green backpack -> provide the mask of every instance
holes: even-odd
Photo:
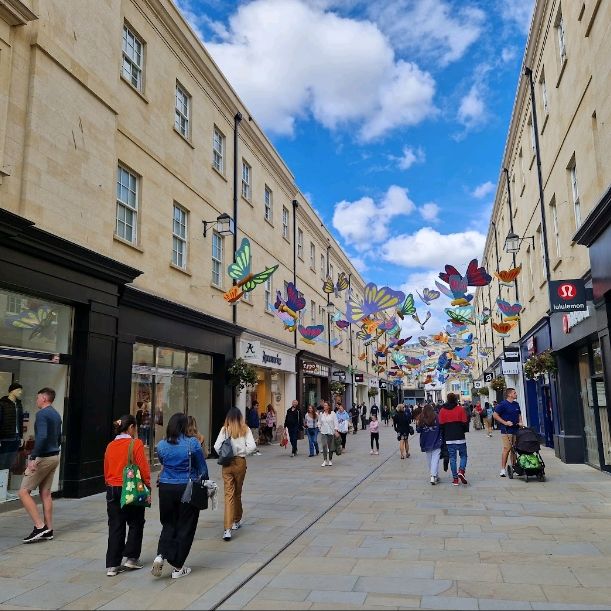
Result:
[[[136,440],[132,440],[129,446],[127,463],[123,470],[123,480],[120,504],[122,508],[127,505],[134,507],[151,507],[151,494],[149,490],[142,479],[139,466],[133,462],[133,447]]]

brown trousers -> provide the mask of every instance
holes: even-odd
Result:
[[[245,458],[241,457],[235,457],[228,466],[223,466],[222,470],[222,474],[224,485],[224,497],[225,501],[224,514],[224,530],[230,529],[233,523],[241,520],[243,513],[241,495],[247,467]]]

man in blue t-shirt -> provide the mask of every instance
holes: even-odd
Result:
[[[505,399],[496,406],[493,416],[496,421],[500,424],[500,428],[503,445],[500,477],[506,477],[506,465],[509,453],[515,441],[515,435],[519,428],[523,426],[522,417],[520,407],[516,400],[517,396],[517,391],[513,388],[507,388],[505,392]]]

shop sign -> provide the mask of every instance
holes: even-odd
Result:
[[[372,388],[378,388],[378,380],[375,378],[370,378],[368,384],[369,387]]]
[[[343,371],[334,371],[332,374],[332,376],[338,378],[339,381],[344,381],[346,378],[346,373]]]
[[[474,384],[474,388],[479,389],[483,387],[483,382],[481,381],[475,381]]]
[[[580,279],[573,279],[571,280],[566,280],[550,281],[549,289],[550,293],[550,302],[552,312],[587,311],[585,282]]]
[[[507,346],[504,350],[504,362],[513,363],[520,362],[520,350],[518,346]]]
[[[505,375],[519,375],[520,371],[520,365],[519,361],[510,361],[502,360],[502,373]]]
[[[316,372],[318,367],[316,363],[304,361],[302,364],[302,368],[304,372],[312,373]]]
[[[263,353],[262,360],[264,364],[268,363],[275,364],[279,366],[281,366],[282,362],[282,360],[278,353],[274,356],[263,351]]]
[[[363,383],[364,379],[364,378],[363,374],[354,374],[354,379],[355,383]]]
[[[246,360],[259,360],[261,351],[261,346],[259,341],[247,341],[245,342],[243,358]]]
[[[535,336],[531,336],[527,341],[527,351],[529,356],[531,356],[537,353],[537,341]]]
[[[379,380],[379,388],[385,390],[387,389],[387,382],[383,380]]]
[[[567,314],[563,314],[562,318],[562,322],[563,332],[566,334],[570,333],[571,329],[586,319],[590,317],[590,313],[589,310],[583,311],[571,312]]]
[[[494,373],[492,372],[488,372],[484,373],[484,382],[487,383],[491,383],[494,378]]]

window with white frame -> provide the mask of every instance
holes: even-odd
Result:
[[[320,258],[320,271],[321,277],[325,278],[326,274],[326,270],[325,259],[324,254],[321,253]]]
[[[558,44],[558,49],[560,60],[561,65],[563,65],[565,61],[567,56],[566,43],[565,30],[561,7],[558,12],[556,17],[555,26]]]
[[[273,303],[273,291],[272,278],[271,276],[264,282],[264,289],[265,309],[268,313],[272,311]]]
[[[540,79],[540,85],[541,97],[544,114],[548,115],[549,111],[548,93],[547,90],[545,76],[545,72],[542,71]]]
[[[304,255],[303,250],[303,237],[304,239],[303,231],[299,228],[298,227],[297,238],[297,254],[300,259],[303,260]]]
[[[289,239],[289,212],[287,208],[283,206],[282,217],[282,234],[284,238]]]
[[[122,76],[135,88],[142,93],[143,89],[143,73],[144,51],[144,45],[142,39],[137,35],[133,29],[124,23],[122,42]]]
[[[580,197],[578,183],[577,178],[576,163],[574,160],[569,168],[574,211],[575,226],[576,230],[580,228],[582,221],[581,216]]]
[[[332,264],[329,264],[329,274],[332,280],[333,278],[334,280],[334,268]]]
[[[316,248],[314,242],[310,242],[310,265],[311,269],[315,270],[316,258]]]
[[[242,160],[242,170],[241,193],[243,197],[249,201],[251,200],[251,189],[252,171],[251,167],[246,161]]]
[[[266,184],[264,192],[264,219],[271,223],[273,218],[273,195],[271,190]]]
[[[222,289],[223,277],[223,239],[221,235],[213,231],[212,236],[212,284]]]
[[[172,263],[181,268],[186,268],[187,262],[187,226],[188,216],[186,211],[180,206],[174,203],[173,210],[172,245]]]
[[[541,226],[537,227],[537,233],[539,241],[539,245],[541,256],[541,278],[545,280],[546,272],[546,262],[545,247],[544,238]]]
[[[315,325],[317,320],[316,311],[316,306],[315,302],[311,299],[310,306],[310,320],[312,325]]]
[[[11,294],[7,294],[6,305],[6,314],[20,314],[22,310],[22,301],[20,297]]]
[[[138,195],[139,177],[135,174],[119,164],[117,177],[116,210],[116,224],[115,233],[118,237],[136,245],[137,241],[138,201]]]
[[[221,131],[215,126],[213,133],[213,166],[216,170],[222,174],[224,173],[224,164],[225,142],[225,137]]]
[[[556,255],[558,259],[561,257],[561,251],[560,236],[557,209],[555,196],[550,203],[550,209],[552,220],[553,230],[555,239]]]
[[[191,97],[186,90],[177,81],[176,85],[175,102],[175,128],[181,135],[187,139],[190,137],[190,124],[191,102]]]

